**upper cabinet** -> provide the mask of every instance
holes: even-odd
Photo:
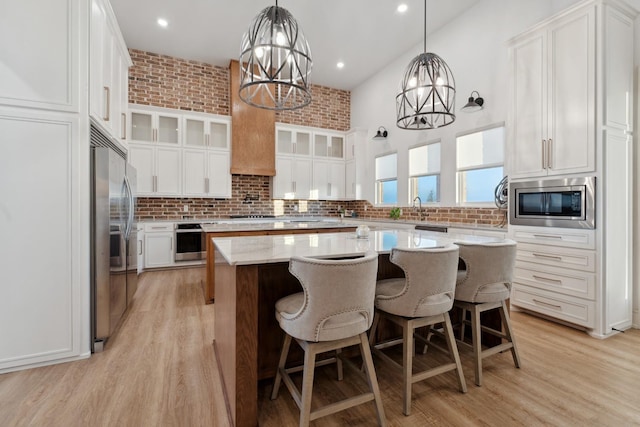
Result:
[[[272,192],[272,198],[295,199],[310,199],[312,176],[312,134],[310,130],[288,126],[278,125],[276,131],[277,138],[276,143],[277,150],[276,161],[276,174],[273,179]]]
[[[109,2],[105,0],[91,0],[90,40],[90,115],[99,126],[112,137],[126,145],[128,92],[128,68],[133,65]]]
[[[132,105],[128,117],[129,160],[138,172],[138,196],[202,197],[231,198],[230,156],[231,122],[229,117],[202,113],[183,114],[178,110],[171,110],[157,107],[139,106]]]
[[[575,11],[549,24],[513,40],[511,47],[512,105],[511,109],[510,132],[511,149],[509,175],[513,178],[569,174],[595,171],[595,155],[596,49],[596,7],[586,7]]]
[[[240,71],[238,61],[232,60],[230,64],[230,105],[232,120],[232,142],[231,173],[236,174],[272,176],[276,175],[275,162],[275,111],[254,107],[241,100],[239,96],[239,87]]]

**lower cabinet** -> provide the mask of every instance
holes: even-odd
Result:
[[[571,230],[552,228],[524,227],[511,226],[512,236],[518,243],[511,305],[589,329],[596,329],[597,315],[597,293],[598,279],[596,272],[595,230]]]
[[[146,223],[144,227],[144,269],[151,268],[169,267],[174,265],[174,223]]]

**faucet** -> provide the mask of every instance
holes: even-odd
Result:
[[[416,207],[415,203],[417,199],[418,201],[418,206],[419,220],[422,221],[425,219],[424,213],[421,206],[421,198],[418,196],[416,196],[413,200],[413,206],[414,210]]]

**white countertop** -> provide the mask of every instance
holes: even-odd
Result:
[[[356,238],[355,233],[344,232],[340,233],[307,234],[287,235],[254,236],[214,238],[214,243],[217,251],[229,265],[242,265],[263,264],[281,262],[288,262],[293,255],[326,258],[356,256],[364,254],[367,250],[373,250],[379,253],[389,253],[393,247],[408,248],[426,248],[442,246],[450,243],[461,242],[493,242],[503,240],[499,238],[458,234],[447,234],[436,232],[409,230],[390,229],[370,231],[369,237],[365,239]]]

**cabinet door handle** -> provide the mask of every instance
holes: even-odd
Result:
[[[122,113],[122,134],[121,138],[124,140],[126,140],[126,128],[127,130],[126,121],[127,117],[126,113]]]
[[[170,250],[173,250],[173,237],[171,237],[170,240]]]
[[[205,134],[204,137],[205,141],[204,142],[205,146],[210,146],[210,136],[207,134]]]
[[[547,165],[546,158],[546,140],[543,139],[541,148],[542,150],[542,169],[546,169],[546,163]]]
[[[104,86],[103,88],[105,92],[105,99],[106,103],[105,114],[103,117],[104,122],[105,121],[109,121],[110,119],[110,89],[108,86]]]
[[[547,148],[547,169],[552,169],[552,139],[550,138],[548,139]]]
[[[331,183],[328,183],[327,186],[327,195],[330,196],[331,196],[331,190],[332,188]]]
[[[205,178],[205,193],[209,193],[209,178]]]
[[[540,276],[536,275],[531,276],[535,279],[555,283],[561,284],[562,282],[562,280],[558,279],[554,279]]]
[[[143,242],[142,240],[138,240],[138,249],[139,247],[138,255],[142,255],[143,253]]]
[[[546,254],[532,253],[533,256],[536,257],[550,259],[561,261],[563,257],[559,256],[548,255]]]
[[[562,239],[562,236],[553,235],[535,234],[534,233],[533,237],[540,238],[557,239]]]
[[[295,194],[296,190],[296,183],[297,185],[296,181],[293,181],[292,184],[292,192],[294,192]]]
[[[561,310],[562,308],[562,306],[548,303],[546,302],[535,299],[531,300],[536,304],[546,306],[554,309]]]
[[[153,187],[152,191],[155,192],[159,191],[157,189],[157,176],[153,176]]]

